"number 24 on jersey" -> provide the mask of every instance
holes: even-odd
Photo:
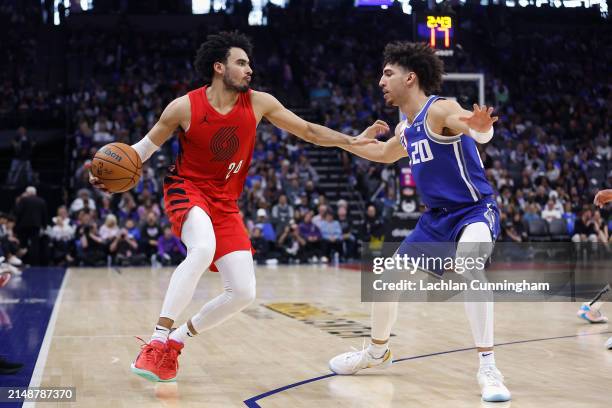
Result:
[[[225,176],[226,181],[232,174],[235,174],[239,172],[241,167],[243,163],[243,160],[240,160],[238,163],[234,162],[230,163],[228,167],[228,171],[226,177]]]

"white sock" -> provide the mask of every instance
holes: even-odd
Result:
[[[187,338],[196,336],[189,330],[187,323],[184,323],[170,334],[169,339],[182,343],[184,343]]]
[[[370,344],[367,349],[368,352],[373,358],[378,359],[382,358],[384,356],[388,349],[388,341],[387,343],[381,344],[370,343]]]
[[[478,352],[480,364],[480,368],[483,368],[489,366],[495,366],[495,364],[494,351],[490,350],[492,351]]]
[[[164,327],[159,325],[156,325],[155,329],[151,337],[151,341],[155,340],[164,343],[166,343],[167,340],[170,332],[170,329]]]

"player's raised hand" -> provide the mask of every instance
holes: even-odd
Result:
[[[467,124],[469,128],[470,128],[478,132],[487,132],[492,126],[492,124],[498,120],[498,116],[490,116],[493,112],[494,108],[485,106],[484,104],[481,108],[478,104],[473,104],[474,109],[471,116],[467,116],[459,117],[459,120]]]
[[[367,128],[358,136],[352,139],[351,145],[363,145],[380,142],[376,138],[389,132],[390,129],[387,123],[381,120],[376,120],[372,125]]]
[[[597,193],[594,199],[594,204],[600,207],[601,209],[607,203],[612,201],[612,189],[605,189],[607,190],[602,190]]]
[[[88,172],[89,176],[89,183],[95,188],[107,193],[110,193],[104,184],[96,177],[92,174],[91,169],[91,162],[85,162],[84,167]]]

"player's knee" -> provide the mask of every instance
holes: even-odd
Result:
[[[253,285],[244,286],[233,289],[232,294],[232,302],[234,303],[235,307],[241,310],[248,306],[254,301],[256,296],[256,291],[254,283]]]
[[[207,265],[207,266],[212,263],[215,251],[215,245],[207,245],[202,244],[195,246],[188,249],[188,257],[194,258],[198,264]]]

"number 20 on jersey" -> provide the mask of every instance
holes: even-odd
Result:
[[[431,148],[427,139],[422,139],[415,142],[410,145],[412,149],[411,158],[411,164],[414,165],[432,160],[434,158],[432,153]]]

